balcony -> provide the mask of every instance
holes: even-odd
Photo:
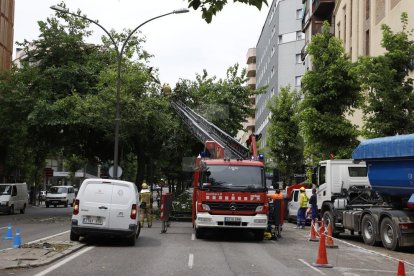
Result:
[[[255,77],[256,75],[256,64],[254,63],[250,64],[248,64],[247,69],[247,77]]]
[[[249,48],[246,56],[247,60],[246,64],[251,64],[256,63],[256,48]]]
[[[254,90],[256,87],[256,78],[255,76],[253,77],[249,77],[248,82],[247,80],[247,85],[252,89]]]
[[[314,0],[312,6],[313,15],[314,15],[324,20],[329,20],[327,19],[331,18],[333,10],[335,6],[335,0]]]

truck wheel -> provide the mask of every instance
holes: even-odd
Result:
[[[375,245],[376,241],[375,237],[375,233],[377,233],[377,226],[374,218],[370,215],[365,215],[362,220],[361,224],[362,232],[362,236],[365,244],[370,245]]]
[[[336,238],[340,235],[339,234],[336,230],[335,227],[335,223],[332,212],[328,210],[324,212],[322,217],[325,225],[325,229],[327,230],[330,223],[332,224],[332,236]]]
[[[382,220],[380,227],[380,233],[383,246],[387,249],[394,251],[399,248],[398,247],[398,237],[396,227],[392,220],[387,217]]]
[[[261,230],[253,230],[255,240],[258,241],[263,241],[264,237],[265,230],[259,229]]]
[[[201,239],[203,238],[205,233],[204,229],[198,228],[196,228],[195,232],[196,230],[195,236],[197,239]]]
[[[79,241],[80,236],[71,231],[70,234],[70,240],[73,241]]]

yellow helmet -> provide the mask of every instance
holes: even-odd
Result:
[[[148,185],[144,182],[142,185],[142,189],[147,189],[148,187]]]
[[[300,191],[304,192],[306,190],[305,187],[301,187],[300,190]]]

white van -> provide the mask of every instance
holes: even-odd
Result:
[[[73,204],[75,200],[75,191],[73,186],[52,186],[46,193],[45,200],[45,204],[47,208],[51,205],[55,205],[53,206],[56,207],[59,205],[64,205],[62,206],[66,207],[69,205],[73,205]]]
[[[73,211],[70,238],[73,241],[78,241],[80,236],[98,235],[119,236],[127,239],[129,245],[135,245],[135,242],[138,237],[140,232],[139,215],[139,196],[137,188],[134,183],[125,181],[110,179],[87,179],[83,181],[76,198]]]
[[[0,184],[0,212],[2,212],[10,214],[14,214],[15,210],[20,210],[20,213],[23,214],[28,204],[28,191],[26,183],[6,183],[4,184]]]
[[[300,189],[294,189],[292,192],[292,196],[290,201],[288,203],[288,214],[287,218],[289,222],[290,222],[297,219],[297,214],[299,207],[299,199]],[[312,195],[312,189],[306,189],[306,194],[309,200]],[[308,207],[310,207],[309,203],[308,202]]]

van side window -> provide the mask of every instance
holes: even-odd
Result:
[[[319,179],[319,185],[326,183],[326,168],[325,166],[321,166],[319,169],[319,174],[318,179],[319,177],[318,181]]]
[[[294,191],[293,197],[293,201],[296,202],[298,201],[298,196],[299,192],[298,191]]]
[[[17,196],[17,187],[15,186],[13,186],[12,191],[12,196]]]

